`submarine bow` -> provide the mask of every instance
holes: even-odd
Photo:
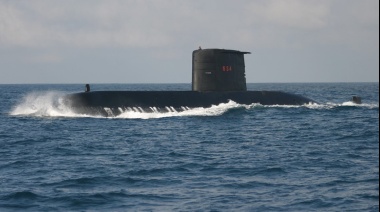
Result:
[[[263,105],[298,105],[307,104],[314,101],[303,96],[277,91],[247,91],[245,73],[245,68],[244,55],[251,53],[233,50],[219,49],[201,49],[193,51],[192,57],[192,91],[90,91],[89,85],[86,85],[86,92],[70,94],[66,96],[65,100],[66,104],[76,112],[84,114],[110,116],[114,116],[130,110],[145,112],[156,112],[181,111],[197,107],[208,107],[222,103],[226,103],[231,100],[240,104],[246,104],[259,103]]]

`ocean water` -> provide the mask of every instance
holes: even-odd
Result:
[[[129,112],[110,118],[95,117],[76,114],[63,106],[60,101],[63,95],[84,90],[84,85],[0,85],[0,211],[379,211],[379,83],[299,83],[295,84],[248,84],[249,90],[280,90],[303,95],[315,100],[318,104],[298,106],[283,106],[241,105],[231,102],[207,108],[197,108],[182,112],[155,113]],[[191,84],[94,84],[91,90],[190,90]],[[350,102],[352,94],[362,96],[363,104],[358,105]]]

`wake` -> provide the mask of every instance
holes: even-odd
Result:
[[[105,108],[103,109],[109,113],[107,117],[100,115],[94,115],[77,113],[71,108],[64,104],[64,92],[50,91],[47,92],[33,92],[28,94],[21,99],[19,103],[12,108],[9,114],[13,116],[50,117],[63,117],[80,118],[84,117],[97,118],[126,119],[152,119],[172,117],[206,116],[220,116],[224,114],[228,111],[236,109],[247,110],[281,108],[285,109],[300,108],[315,110],[329,110],[339,108],[352,107],[357,108],[378,109],[378,103],[374,103],[356,104],[350,101],[341,103],[329,103],[319,104],[313,103],[302,105],[263,105],[256,103],[248,105],[240,104],[230,100],[228,103],[223,103],[206,108],[201,107],[195,108],[182,107],[181,112],[171,107],[166,107],[167,112],[161,112],[156,108],[152,108],[148,111],[146,111],[142,108],[119,108],[119,113],[115,115],[113,114],[111,109]]]

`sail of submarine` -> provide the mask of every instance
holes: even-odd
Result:
[[[315,102],[313,100],[299,95],[278,91],[247,91],[245,72],[245,68],[244,55],[251,53],[234,50],[220,49],[199,49],[192,52],[192,91],[95,91],[70,94],[66,96],[65,103],[77,113],[93,115],[116,116],[126,111],[134,109],[143,112],[155,112],[182,111],[191,108],[201,107],[205,108],[231,101],[241,104],[247,104],[258,103],[264,105],[301,105]],[[86,85],[88,91],[90,87]]]

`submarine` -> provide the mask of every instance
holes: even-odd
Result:
[[[314,101],[303,96],[279,91],[251,91],[247,90],[245,73],[245,66],[244,55],[251,53],[241,51],[225,49],[199,49],[192,52],[192,89],[188,91],[90,91],[90,87],[87,83],[85,92],[70,94],[66,95],[64,101],[66,106],[70,107],[76,113],[92,115],[99,115],[108,117],[116,116],[122,113],[130,111],[141,112],[178,112],[200,107],[206,108],[231,101],[241,104],[249,105],[254,103],[258,103],[262,105],[300,105],[314,103]]]

